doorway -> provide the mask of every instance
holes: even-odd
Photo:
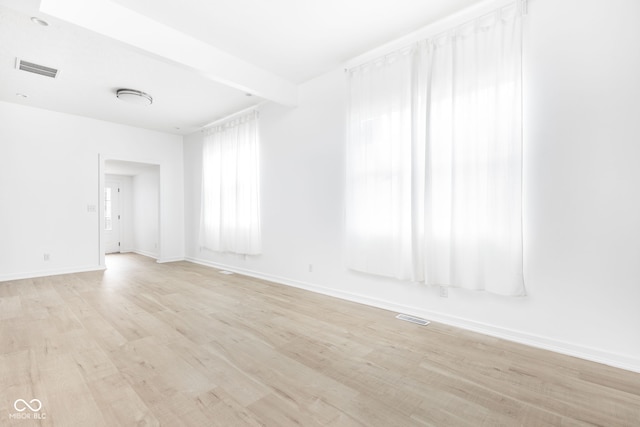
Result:
[[[160,166],[156,164],[135,162],[122,160],[106,159],[102,168],[103,178],[103,183],[101,195],[102,215],[100,230],[101,238],[101,262],[105,266],[105,254],[132,252],[157,259],[161,256],[160,233]]]

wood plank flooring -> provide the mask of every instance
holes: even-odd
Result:
[[[239,275],[223,275],[213,269],[185,262],[160,264],[141,256],[128,254],[107,257],[108,270],[0,283],[0,426],[386,426],[640,426],[640,374],[633,373],[433,323],[424,327],[396,320],[393,313]],[[30,411],[18,398],[37,407],[36,398],[43,404],[39,411]]]

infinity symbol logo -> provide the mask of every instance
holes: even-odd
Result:
[[[28,407],[32,412],[36,412],[40,410],[42,408],[42,404],[40,400],[38,399],[33,399],[29,402],[28,402],[23,399],[17,399],[14,403],[14,407],[16,411],[21,412],[25,411]],[[20,409],[19,407],[19,403],[23,404]]]

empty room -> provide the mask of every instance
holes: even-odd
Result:
[[[0,426],[640,426],[640,2],[636,0],[276,0],[270,1],[0,0]]]

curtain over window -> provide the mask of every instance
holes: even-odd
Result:
[[[349,140],[347,156],[348,172],[347,201],[347,240],[351,246],[348,252],[350,266],[357,270],[405,279],[414,277],[415,228],[419,215],[414,211],[416,195],[412,194],[413,184],[418,173],[414,168],[423,168],[423,162],[414,162],[415,142],[412,133],[413,99],[417,89],[414,85],[413,70],[416,50],[413,46],[351,71],[350,76]]]
[[[259,178],[259,153],[258,112],[252,112],[208,129],[203,143],[202,184],[202,199],[200,238],[201,247],[214,251],[244,254],[259,254],[261,249]]]
[[[357,270],[436,285],[459,287],[510,295],[523,295],[521,182],[522,162],[521,118],[521,15],[514,4],[374,62],[349,70],[350,94],[347,175],[347,249],[349,266]]]

